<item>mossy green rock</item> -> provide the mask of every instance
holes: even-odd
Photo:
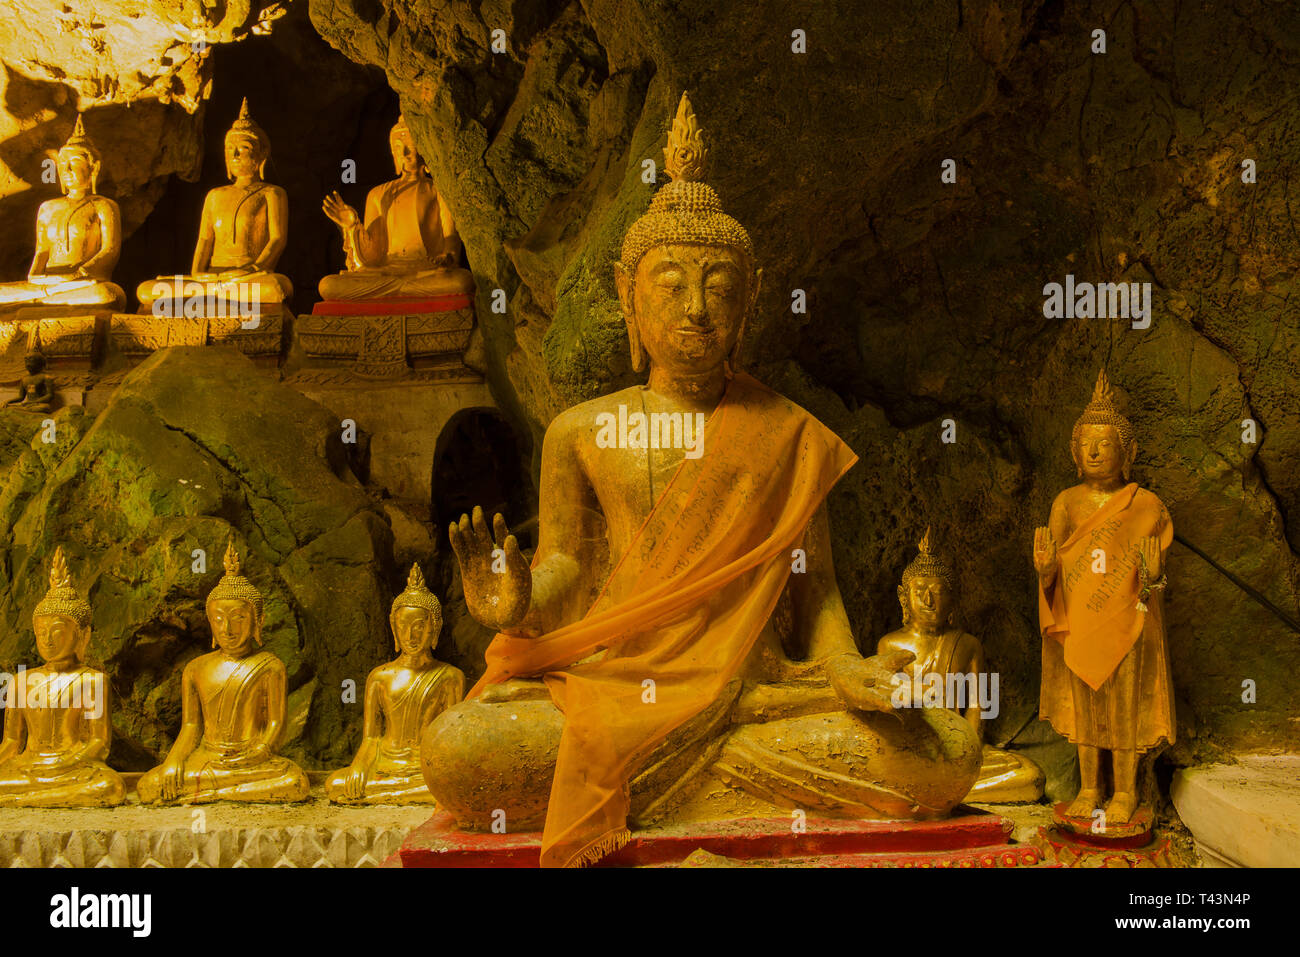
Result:
[[[296,735],[282,750],[312,767],[345,762],[360,733],[361,706],[345,703],[341,690],[349,678],[362,690],[368,670],[388,656],[387,602],[392,576],[392,529],[352,473],[337,417],[261,372],[236,350],[193,347],[159,351],[127,376],[93,423],[77,408],[54,415],[59,442],[43,443],[39,435],[11,466],[0,499],[0,512],[7,520],[0,574],[0,669],[37,664],[30,618],[48,583],[49,563],[56,545],[64,547],[76,587],[90,599],[94,630],[87,659],[108,672],[115,693],[113,763],[126,770],[149,768],[171,743],[179,726],[179,676],[185,662],[212,647],[203,602],[221,576],[227,540],[233,537],[245,574],[265,597],[263,643],[286,662],[292,701],[297,707]]]

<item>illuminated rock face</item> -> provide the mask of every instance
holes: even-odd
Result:
[[[195,115],[211,81],[210,56],[213,46],[247,36],[260,11],[238,2],[226,5],[230,22],[193,25],[184,0],[123,0],[91,4],[42,0],[13,0],[0,7],[0,136],[0,201],[16,221],[29,221],[41,201],[55,194],[42,164],[66,138],[76,112],[88,111],[87,128],[106,156],[100,189],[121,204],[125,234],[134,229],[151,210],[172,173],[193,179],[199,170],[200,117]],[[0,240],[0,265],[4,278],[18,278],[30,259],[30,237],[9,229]]]

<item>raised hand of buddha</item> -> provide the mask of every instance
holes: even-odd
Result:
[[[893,712],[894,676],[914,660],[914,653],[898,650],[867,658],[849,653],[838,655],[826,661],[825,668],[829,682],[841,700],[851,708],[867,711]]]
[[[1044,526],[1036,528],[1034,537],[1033,556],[1034,566],[1040,578],[1047,579],[1053,576],[1057,568],[1058,563],[1057,546],[1049,528]]]
[[[360,218],[355,208],[345,203],[338,191],[334,191],[325,198],[322,205],[323,210],[327,217],[345,230],[360,225]]]
[[[513,627],[523,620],[529,610],[532,592],[532,577],[528,563],[520,551],[515,537],[509,533],[503,518],[499,513],[495,515],[492,532],[487,527],[481,507],[475,506],[472,517],[465,515],[449,526],[449,539],[460,566],[463,588],[467,606],[472,616],[486,627],[502,630]]]

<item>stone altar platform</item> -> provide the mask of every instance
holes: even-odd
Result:
[[[1170,796],[1181,819],[1193,835],[1203,866],[1250,867],[1300,867],[1300,754],[1240,754],[1236,764],[1217,764],[1181,769],[1174,774]]]
[[[616,867],[689,866],[841,867],[994,867],[1035,866],[1042,862],[1041,852],[1033,845],[1009,843],[1013,823],[995,814],[969,809],[947,820],[924,822],[870,821],[807,818],[801,831],[793,829],[791,818],[733,820],[653,828],[634,832],[633,841],[598,865]],[[402,867],[537,867],[542,836],[536,832],[513,834],[467,833],[456,830],[451,815],[441,812],[410,832],[398,855]]]
[[[140,805],[129,783],[127,804],[112,809],[40,809],[0,808],[0,867],[374,867],[394,855],[410,831],[428,818],[429,806],[342,807],[328,803],[320,785],[313,787],[311,799],[299,804],[215,804],[191,807],[148,807]]]

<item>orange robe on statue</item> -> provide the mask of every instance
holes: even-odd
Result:
[[[1040,715],[1072,743],[1105,749],[1145,751],[1175,739],[1172,681],[1164,624],[1162,591],[1152,592],[1145,602],[1149,610],[1139,611],[1138,541],[1156,535],[1164,553],[1173,541],[1173,526],[1165,507],[1155,495],[1130,482],[1085,521],[1059,547],[1060,569],[1049,594],[1039,585],[1040,625],[1043,637]],[[1093,571],[1097,549],[1105,554],[1105,572]]]
[[[469,697],[490,684],[521,676],[543,675],[554,702],[565,718],[543,837],[542,866],[579,865],[593,862],[628,842],[629,781],[669,733],[705,709],[737,675],[776,604],[791,572],[791,554],[833,485],[858,459],[841,439],[804,410],[744,374],[736,374],[704,429],[702,456],[683,461],[584,619],[534,639],[498,634],[486,652],[487,670]]]

